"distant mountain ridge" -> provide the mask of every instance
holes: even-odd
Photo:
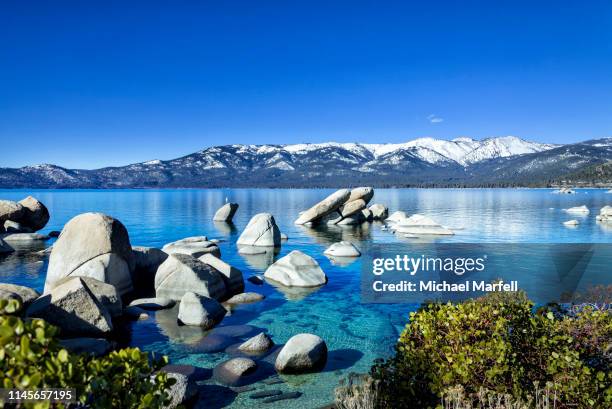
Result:
[[[110,167],[92,170],[66,169],[58,166],[45,164],[18,168],[0,168],[0,188],[130,188],[173,187],[178,188],[201,187],[333,187],[366,184],[380,187],[403,186],[543,186],[566,175],[575,174],[585,168],[612,160],[612,137],[567,145],[540,144],[512,136],[476,140],[464,137],[451,140],[421,138],[398,144],[339,143],[333,142],[309,144],[275,145],[237,145],[215,146],[173,160],[152,160],[120,167]]]

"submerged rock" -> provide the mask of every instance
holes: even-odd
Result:
[[[60,345],[69,351],[76,354],[87,354],[99,357],[108,353],[114,347],[108,340],[101,338],[92,338],[82,337],[78,338],[64,339],[59,341]]]
[[[244,293],[237,294],[223,302],[226,304],[239,304],[252,303],[260,301],[266,297],[261,294],[253,292],[248,292]]]
[[[295,224],[301,225],[315,222],[340,208],[349,198],[351,194],[350,190],[346,189],[342,189],[333,193],[323,200],[301,214],[295,222]]]
[[[0,235],[0,239],[1,239],[8,243],[15,242],[15,243],[26,242],[31,242],[44,241],[49,239],[49,236],[36,233],[25,233],[6,233]]]
[[[42,296],[33,302],[26,311],[26,316],[40,318],[55,326],[59,327],[63,335],[75,335],[82,336],[86,335],[97,336],[108,334],[113,328],[110,314],[89,289],[81,277],[75,277],[53,288],[50,293]]]
[[[225,385],[239,385],[243,378],[254,373],[257,369],[257,363],[251,359],[242,357],[238,358],[234,358],[224,362],[215,367],[213,371],[213,375],[216,381]]]
[[[358,257],[362,254],[353,243],[346,241],[342,241],[333,244],[328,248],[324,251],[324,254],[329,256],[346,257]]]
[[[567,226],[575,226],[579,225],[579,221],[574,219],[575,220],[571,220],[563,222],[564,225]]]
[[[294,250],[271,265],[265,272],[264,277],[277,282],[288,287],[314,287],[322,285],[327,282],[327,277],[318,264],[314,259],[298,250]]]
[[[219,302],[214,299],[196,294],[192,292],[186,292],[182,298],[179,307],[178,320],[185,325],[199,326],[205,329],[209,329],[213,327],[223,320],[227,312]]]
[[[252,246],[245,246],[239,248],[238,253],[244,255],[259,255],[264,254],[267,252],[265,248]]]
[[[411,235],[454,235],[454,232],[440,225],[429,217],[420,214],[416,214],[408,218],[402,220],[398,222],[392,227],[396,232]]]
[[[53,289],[57,282],[66,276],[83,276],[90,277],[115,286],[121,296],[132,290],[131,272],[134,267],[132,249],[127,231],[121,222],[109,216],[98,213],[86,213],[77,216],[70,220],[65,226],[62,233],[53,246],[49,262],[49,266],[45,283],[45,294]]]
[[[303,373],[321,370],[326,365],[328,351],[326,343],[318,336],[311,334],[304,333],[298,334],[289,339],[283,347],[277,357],[275,363],[276,370],[281,373]]]
[[[227,203],[218,209],[213,218],[213,221],[231,222],[239,206],[237,203]]]
[[[159,310],[163,309],[172,308],[175,304],[175,300],[169,298],[161,297],[155,297],[151,298],[143,298],[134,300],[128,305],[131,307],[138,307],[147,310]]]
[[[169,298],[175,300],[180,300],[186,292],[190,292],[220,300],[226,296],[226,290],[225,285],[220,273],[210,266],[193,257],[183,254],[172,254],[159,267],[155,277],[155,289],[157,297]]]
[[[587,206],[585,205],[581,205],[583,206],[572,207],[564,210],[567,211],[565,212],[572,213],[587,214],[590,212]]]
[[[280,231],[273,216],[269,213],[260,213],[252,217],[251,219],[243,232],[237,240],[237,245],[254,246],[279,247],[281,244]]]

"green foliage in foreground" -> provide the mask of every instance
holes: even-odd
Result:
[[[372,376],[379,384],[379,397],[376,407],[401,408],[425,408],[442,407],[441,403],[451,390],[459,385],[466,396],[475,399],[485,391],[507,396],[533,407],[543,389],[554,398],[555,408],[612,408],[612,312],[586,308],[573,317],[555,314],[553,310],[545,309],[534,312],[533,305],[522,294],[514,298],[496,296],[457,304],[430,304],[412,315],[397,344],[395,356],[388,360],[378,362],[372,369]]]
[[[56,337],[58,329],[39,319],[23,320],[17,316],[9,315],[20,310],[17,300],[0,300],[0,376],[2,388],[34,389],[39,388],[76,388],[78,401],[94,408],[159,408],[169,401],[169,395],[164,391],[176,381],[157,371],[168,362],[166,357],[150,362],[149,355],[134,347],[112,352],[106,356],[99,358],[84,355],[70,354],[58,344]],[[30,403],[24,407],[39,408],[50,408],[49,402]]]

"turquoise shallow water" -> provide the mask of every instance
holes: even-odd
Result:
[[[246,290],[266,294],[264,302],[239,307],[210,333],[176,325],[176,310],[153,313],[148,320],[130,324],[125,333],[125,343],[169,355],[173,363],[186,363],[209,369],[234,355],[233,345],[260,330],[266,330],[279,345],[298,332],[310,332],[319,335],[327,342],[330,352],[327,366],[322,373],[299,376],[283,376],[280,381],[270,377],[273,357],[262,357],[260,379],[252,385],[258,390],[279,389],[286,392],[299,391],[304,395],[295,400],[266,404],[249,399],[250,392],[239,393],[217,385],[211,378],[203,389],[208,398],[203,407],[222,407],[317,408],[333,401],[333,388],[341,377],[351,372],[366,372],[375,358],[389,354],[413,306],[405,305],[361,304],[360,299],[360,275],[362,258],[348,265],[334,265],[322,253],[334,241],[351,240],[367,254],[370,245],[389,244],[389,252],[409,247],[416,241],[381,230],[381,223],[364,224],[360,227],[321,227],[315,229],[293,225],[298,212],[324,198],[331,190],[218,190],[56,190],[25,191],[0,189],[0,198],[18,200],[30,193],[48,205],[52,218],[44,231],[60,230],[66,221],[81,212],[96,211],[110,214],[123,222],[129,231],[132,244],[161,247],[165,243],[189,236],[202,235],[223,240],[220,244],[223,259],[242,270],[245,277],[261,273],[273,261],[272,257],[240,256],[234,242],[252,215],[265,211],[273,214],[281,230],[289,236],[276,259],[297,248],[314,257],[329,277],[329,283],[318,290],[283,292],[270,285],[256,286],[247,281]],[[557,195],[546,189],[378,189],[373,200],[387,205],[390,209],[425,214],[446,226],[457,229],[456,236],[434,239],[438,242],[486,243],[491,242],[569,243],[612,243],[612,231],[594,221],[600,207],[612,203],[612,195],[602,190],[578,190],[577,195]],[[32,254],[33,248],[0,259],[0,281],[23,284],[39,289],[43,288],[47,259]],[[240,204],[233,226],[212,223],[212,214],[227,198]],[[588,216],[569,215],[561,209],[585,204],[592,210]],[[576,218],[582,223],[576,228],[565,228],[561,222]]]

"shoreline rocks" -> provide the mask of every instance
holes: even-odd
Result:
[[[0,200],[0,232],[5,230],[20,233],[33,233],[45,227],[50,218],[48,210],[45,205],[33,197],[29,196],[18,202],[7,200]]]
[[[287,255],[281,258],[271,265],[264,273],[264,277],[279,283],[287,287],[315,287],[323,285],[327,282],[327,277],[318,264],[314,259],[298,250],[294,250]]]
[[[195,237],[190,237],[166,244],[162,247],[162,251],[168,254],[185,254],[197,258],[202,256],[205,254],[212,254],[217,257],[221,257],[220,250],[216,243],[209,241],[206,236],[197,236]]]
[[[99,213],[84,213],[73,218],[66,224],[60,236],[54,244],[50,257],[44,292],[47,293],[53,289],[58,281],[69,276],[83,276],[90,277],[115,286],[121,296],[133,290],[131,273],[134,269],[134,260],[127,230],[121,222],[109,216]]]

